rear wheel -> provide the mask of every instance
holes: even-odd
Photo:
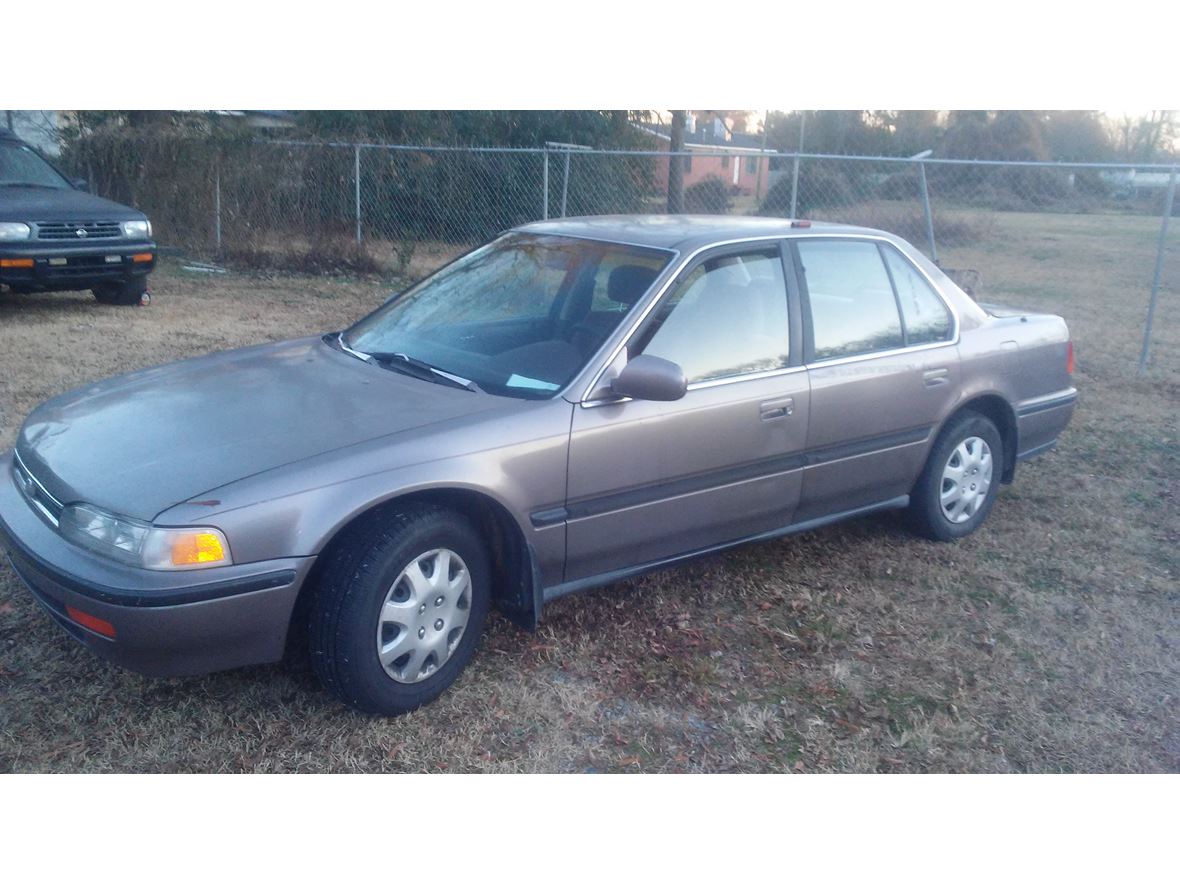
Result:
[[[150,301],[150,295],[147,290],[147,277],[141,277],[117,283],[104,283],[94,287],[91,292],[100,303],[125,306],[140,305],[147,305]]]
[[[398,512],[377,514],[353,531],[328,556],[311,612],[309,638],[312,665],[325,686],[348,704],[367,713],[390,715],[406,712],[434,699],[453,683],[475,652],[490,603],[490,568],[484,544],[475,528],[461,515],[435,506],[420,506]]]
[[[919,533],[936,540],[950,541],[969,535],[986,519],[994,504],[998,491],[1004,458],[1002,439],[995,425],[987,418],[975,412],[965,412],[951,421],[939,436],[911,496],[910,514],[912,523]]]

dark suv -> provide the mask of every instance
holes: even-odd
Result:
[[[69,180],[35,150],[6,129],[0,128],[0,284],[17,293],[90,289],[101,303],[129,305],[148,303],[147,278],[157,259],[149,219],[141,212],[85,192],[85,182]]]

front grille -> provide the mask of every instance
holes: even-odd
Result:
[[[65,279],[72,278],[95,279],[116,278],[126,276],[125,266],[120,264],[104,264],[106,265],[54,266],[47,266],[43,273],[43,277],[49,279]]]
[[[42,222],[37,224],[37,237],[42,240],[69,241],[83,242],[91,240],[114,239],[122,237],[122,230],[119,222],[111,221],[79,221],[77,222]]]
[[[13,469],[18,487],[32,506],[56,526],[59,522],[62,511],[64,506],[47,492],[41,484],[30,472],[18,456],[14,454],[13,463]]]

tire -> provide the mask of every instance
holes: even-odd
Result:
[[[909,512],[911,524],[918,533],[933,540],[952,541],[969,535],[979,527],[990,513],[997,495],[1005,462],[1001,435],[992,421],[976,412],[967,411],[952,419],[939,435],[911,495]]]
[[[397,511],[383,509],[352,530],[327,556],[311,607],[308,636],[311,666],[323,685],[348,705],[369,714],[398,715],[434,700],[455,681],[476,650],[490,603],[491,571],[484,541],[470,522],[458,513],[428,504]],[[444,561],[450,564],[443,576]]]
[[[96,300],[104,304],[124,306],[147,305],[150,301],[150,296],[147,291],[147,277],[139,277],[120,283],[106,283],[96,286],[91,290]]]

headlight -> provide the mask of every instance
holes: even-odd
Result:
[[[124,238],[133,239],[143,239],[150,238],[152,234],[151,224],[149,220],[142,220],[126,221],[121,223],[122,234]]]
[[[0,222],[0,241],[8,241],[29,239],[32,230],[28,224],[17,222]]]
[[[59,524],[63,536],[75,543],[122,562],[149,569],[168,570],[203,568],[233,564],[228,543],[223,533],[212,527],[164,528],[108,513],[88,504],[74,504],[63,508]]]

